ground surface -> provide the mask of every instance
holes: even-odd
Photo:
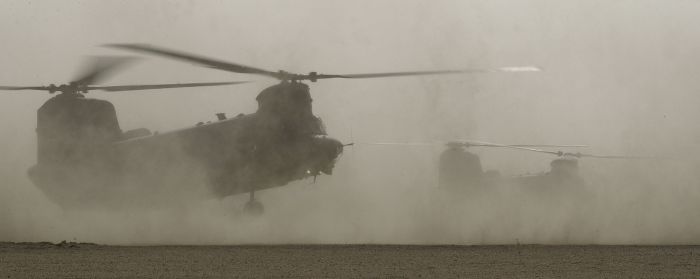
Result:
[[[133,247],[84,244],[18,243],[0,243],[0,278],[35,278],[39,277],[60,278],[127,278],[239,277],[421,277],[438,278],[453,277],[552,278],[660,278],[697,278],[700,274],[700,246],[442,246],[380,246],[370,245],[252,246],[147,246]]]

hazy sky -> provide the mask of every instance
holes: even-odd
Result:
[[[429,3],[420,1],[52,1],[46,2],[6,1],[2,4],[0,31],[4,38],[0,53],[5,69],[0,79],[3,84],[48,84],[69,80],[80,67],[82,55],[126,53],[98,47],[109,42],[137,42],[165,46],[274,70],[279,69],[302,72],[348,73],[380,71],[463,68],[535,64],[547,71],[538,75],[492,75],[473,77],[406,78],[357,81],[328,81],[313,85],[316,110],[335,133],[347,133],[345,126],[359,126],[360,119],[370,116],[377,127],[353,127],[359,135],[376,133],[377,137],[419,138],[436,112],[450,120],[450,126],[471,125],[463,128],[445,127],[429,136],[452,137],[476,136],[495,141],[527,140],[561,140],[619,146],[624,133],[641,116],[661,125],[677,125],[692,116],[694,92],[699,86],[693,74],[697,67],[691,58],[700,41],[693,19],[700,6],[696,1],[438,1]],[[159,129],[170,129],[212,117],[215,111],[242,112],[254,110],[253,96],[262,88],[275,82],[257,77],[224,73],[151,57],[130,70],[116,76],[105,84],[260,79],[259,83],[235,87],[146,93],[93,94],[116,103],[124,128],[143,126]],[[5,101],[10,107],[36,107],[47,97],[7,97]],[[157,110],[151,109],[154,103],[162,104]]]
[[[678,0],[562,1],[558,0],[504,1],[314,1],[1,1],[0,6],[0,62],[0,85],[44,85],[69,81],[79,69],[84,55],[132,55],[125,52],[99,46],[108,43],[146,43],[195,53],[272,70],[281,69],[294,72],[345,73],[470,68],[491,68],[514,65],[536,65],[545,69],[543,73],[355,80],[330,80],[311,84],[315,113],[324,119],[331,135],[346,141],[433,141],[460,138],[511,143],[591,144],[590,152],[671,156],[693,158],[699,155],[700,132],[697,127],[700,85],[698,56],[700,33],[697,17],[700,12],[700,2]],[[261,77],[228,73],[148,56],[136,65],[103,83],[107,85],[154,83],[255,80],[259,82],[231,87],[124,93],[89,93],[93,97],[114,102],[123,130],[144,127],[160,131],[185,127],[200,121],[214,120],[215,112],[254,112],[256,93],[275,82]],[[20,219],[41,217],[16,212],[21,208],[2,200],[19,199],[43,200],[24,177],[26,168],[34,163],[36,109],[50,96],[40,92],[10,92],[0,95],[0,154],[4,155],[0,172],[8,181],[0,190],[0,218]],[[338,165],[336,185],[370,173],[402,188],[402,181],[391,181],[394,174],[421,173],[413,183],[430,183],[438,148],[419,150],[378,150],[371,147],[357,147]],[[508,174],[546,170],[549,157],[532,154],[479,150],[486,168],[497,168]],[[587,163],[588,167],[603,169],[617,167],[614,163]],[[397,161],[408,162],[397,169],[376,170]],[[33,226],[16,220],[15,231]],[[694,181],[694,177],[683,177],[682,182]]]

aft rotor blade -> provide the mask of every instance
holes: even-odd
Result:
[[[0,86],[0,90],[41,90],[43,91],[48,90],[48,87],[44,86]]]
[[[158,55],[190,62],[217,69],[238,73],[255,74],[278,78],[279,74],[278,73],[240,64],[209,58],[193,54],[142,44],[109,44],[105,46],[139,52]]]
[[[504,67],[495,69],[471,69],[449,70],[427,71],[401,72],[374,73],[354,74],[345,74],[341,75],[333,74],[318,74],[314,72],[309,74],[294,74],[281,71],[275,72],[236,63],[228,62],[220,60],[168,49],[141,44],[109,44],[105,46],[139,52],[158,55],[199,64],[208,67],[238,73],[256,74],[271,77],[282,80],[308,80],[315,81],[321,79],[339,78],[352,79],[370,78],[393,77],[406,76],[429,75],[460,74],[497,72],[535,72],[542,71],[538,68],[533,66]]]
[[[332,75],[322,74],[317,75],[316,79],[340,78],[353,79],[370,78],[393,77],[408,76],[431,75],[460,74],[484,73],[497,72],[537,72],[542,71],[538,68],[533,66],[522,66],[518,67],[506,67],[495,69],[471,69],[449,70],[427,71],[397,72],[377,73],[355,74]]]
[[[193,87],[218,86],[240,84],[247,83],[250,81],[240,81],[236,82],[221,82],[199,83],[189,83],[167,84],[138,85],[132,85],[110,86],[104,86],[88,87],[88,90],[102,90],[110,92],[125,91],[147,90],[156,89],[180,88]]]
[[[90,58],[88,64],[80,75],[72,81],[80,85],[88,85],[97,84],[104,79],[110,74],[114,73],[118,69],[135,60],[135,58],[131,57],[96,56]]]

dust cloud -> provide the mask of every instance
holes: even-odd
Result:
[[[583,159],[579,162],[586,185],[582,195],[533,194],[526,189],[502,186],[482,195],[463,197],[445,196],[436,191],[436,160],[443,146],[407,148],[358,145],[346,149],[333,174],[258,193],[267,210],[264,216],[255,219],[240,213],[247,196],[208,200],[196,184],[191,191],[163,205],[113,208],[62,209],[29,182],[25,171],[36,162],[35,111],[49,96],[41,92],[2,92],[0,107],[0,241],[79,241],[115,244],[365,243],[454,244],[502,244],[525,243],[560,244],[700,244],[700,223],[696,222],[700,196],[700,133],[696,124],[700,103],[697,52],[700,47],[700,30],[696,22],[700,1],[564,1],[546,0],[512,1],[96,1],[46,2],[4,1],[0,5],[0,35],[1,85],[43,85],[68,81],[79,68],[84,55],[126,54],[99,46],[106,43],[149,43],[272,70],[283,69],[292,72],[352,73],[536,65],[545,69],[540,73],[324,81],[310,84],[315,114],[324,119],[330,135],[345,142],[399,141],[404,142],[467,139],[509,143],[558,144],[587,144],[589,153],[658,156],[661,160],[613,160]],[[252,80],[258,82],[232,87],[127,93],[90,93],[91,97],[113,102],[123,130],[145,127],[157,131],[173,130],[214,119],[214,112],[249,113],[256,109],[255,95],[274,81],[252,76],[236,75],[149,56],[104,84],[128,84]],[[552,156],[514,151],[477,149],[485,169],[499,170],[503,177],[546,171]]]

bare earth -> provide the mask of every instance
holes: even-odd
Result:
[[[700,274],[700,246],[546,246],[532,245],[510,246],[420,246],[362,245],[188,246],[105,246],[90,244],[65,243],[61,244],[41,243],[0,243],[0,278],[35,278],[39,277],[60,278],[133,278],[234,277],[420,277],[437,278],[456,277],[549,278],[553,277],[566,278],[697,278]]]

